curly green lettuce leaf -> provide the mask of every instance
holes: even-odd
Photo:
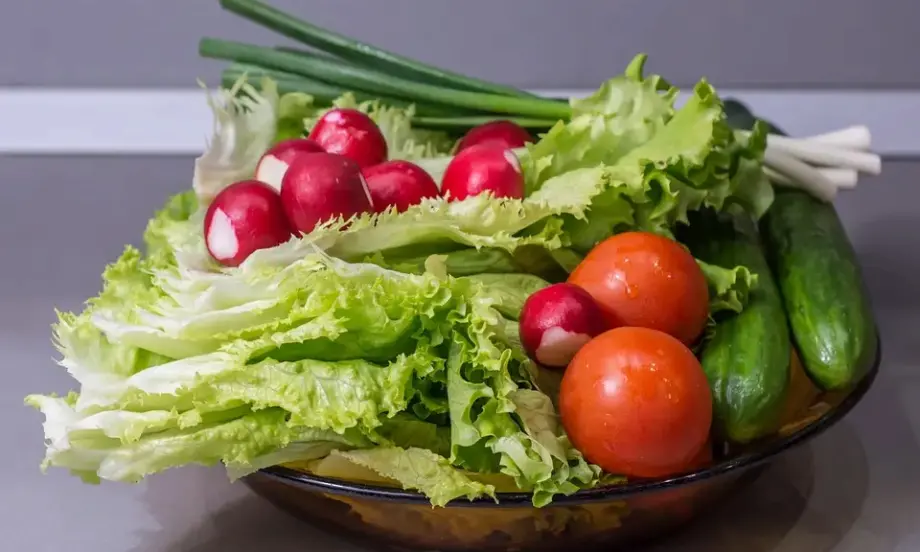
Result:
[[[357,439],[363,444],[358,446],[332,431],[318,435],[317,440],[306,440],[293,442],[284,447],[250,459],[246,463],[242,463],[226,465],[227,471],[232,481],[238,480],[259,470],[281,465],[303,465],[327,457],[334,452],[340,450],[349,450],[363,446],[373,446],[372,442],[362,439]]]
[[[550,397],[544,393],[531,389],[519,389],[511,393],[510,397],[515,406],[515,413],[519,418],[528,438],[531,449],[541,453],[541,460],[552,463],[550,482],[538,484],[535,491],[534,502],[537,506],[548,504],[555,493],[572,494],[578,490],[596,485],[601,474],[601,469],[597,466],[587,463],[581,453],[573,447],[565,433],[558,414]]]
[[[427,265],[433,257],[439,258],[443,264],[444,273],[456,276],[464,276],[486,274],[499,274],[515,272],[522,269],[515,260],[513,254],[500,249],[475,249],[471,248],[431,255],[423,254],[417,256],[418,251],[391,251],[387,253],[378,252],[366,258],[365,262],[370,262],[400,272],[419,274],[427,271]]]
[[[710,264],[697,259],[697,263],[703,271],[709,285],[710,305],[710,314],[713,315],[722,311],[741,312],[749,297],[751,290],[755,288],[757,283],[757,275],[751,272],[747,267],[741,266],[730,268],[725,268]]]
[[[501,473],[512,477],[520,489],[533,492],[533,503],[537,506],[546,505],[556,494],[570,494],[596,485],[600,470],[588,465],[567,441],[557,420],[551,401],[542,393],[509,385],[505,375],[513,358],[508,354],[497,371],[483,371],[470,358],[475,358],[476,348],[456,335],[452,342],[448,365],[448,390],[451,418],[451,463],[474,472]]]
[[[550,178],[577,169],[614,163],[629,152],[649,140],[667,124],[674,112],[674,104],[678,91],[658,75],[646,77],[642,73],[647,56],[639,55],[632,61],[623,74],[607,81],[593,94],[585,98],[571,101],[572,115],[568,122],[559,122],[535,144],[529,145],[521,160],[528,194],[536,191]]]
[[[495,308],[501,312],[507,319],[518,320],[525,301],[533,293],[549,285],[549,282],[531,274],[481,274],[474,276],[470,276],[466,278],[483,285],[483,294],[492,298],[495,303]]]
[[[157,210],[153,217],[148,222],[143,236],[147,254],[151,256],[171,255],[178,245],[188,238],[188,227],[185,223],[198,211],[198,200],[193,190],[186,190],[169,198],[161,209]]]
[[[244,353],[218,352],[175,360],[148,367],[126,377],[87,379],[73,405],[83,417],[111,411],[138,412],[164,411],[184,416],[185,423],[197,420],[202,416],[231,411],[240,407],[259,409],[279,407],[286,409],[288,423],[340,432],[355,428],[370,436],[382,424],[381,416],[391,417],[407,409],[416,395],[415,381],[428,375],[444,363],[428,350],[422,348],[410,354],[400,355],[385,364],[360,359],[329,361],[313,360],[285,361],[268,358],[250,363]]]
[[[168,412],[119,412],[100,414],[92,418],[83,417],[64,399],[31,395],[26,402],[39,409],[46,416],[45,427],[47,446],[43,469],[53,466],[67,468],[88,482],[97,482],[101,479],[117,481],[136,482],[148,475],[174,467],[190,464],[213,465],[220,462],[233,467],[250,466],[253,461],[273,451],[282,449],[291,443],[320,436],[323,440],[337,437],[330,434],[318,434],[313,430],[293,427],[285,423],[285,411],[278,409],[241,413],[222,420],[200,422],[185,426],[180,422],[163,421],[172,414]]]
[[[613,164],[573,170],[549,179],[527,199],[542,198],[548,194],[560,194],[582,189],[596,189],[585,217],[565,216],[564,233],[573,249],[583,254],[614,232],[630,229],[650,231],[670,236],[673,227],[680,222],[686,222],[688,212],[708,207],[720,210],[736,203],[750,210],[761,209],[766,200],[750,204],[745,198],[764,198],[770,194],[768,181],[752,177],[753,171],[737,176],[738,157],[759,155],[755,149],[764,147],[757,139],[742,145],[734,141],[734,133],[725,125],[721,102],[707,83],[700,83],[683,107],[676,111],[671,119],[647,141],[631,150]]]
[[[62,315],[67,338],[60,345],[65,361],[78,365],[82,391],[65,399],[32,395],[26,401],[46,413],[47,465],[69,468],[88,478],[132,480],[174,465],[223,461],[239,475],[270,461],[310,460],[317,454],[370,444],[426,450],[433,454],[449,454],[450,445],[447,415],[451,399],[446,353],[452,340],[461,339],[468,344],[463,358],[469,378],[488,377],[498,396],[506,397],[520,385],[529,386],[523,351],[506,345],[503,333],[508,322],[497,309],[502,294],[486,294],[484,282],[428,274],[410,275],[386,270],[374,265],[348,264],[318,253],[282,267],[267,265],[216,273],[183,273],[176,267],[145,269],[146,260],[130,249],[109,269],[104,290],[83,315]],[[507,439],[525,439],[524,431],[508,418]],[[253,443],[238,443],[245,431]]]
[[[450,428],[420,419],[408,413],[401,413],[383,421],[377,432],[383,439],[397,447],[406,448],[424,449],[444,457],[449,456],[450,446]]]
[[[463,497],[471,500],[485,496],[494,497],[495,489],[490,485],[481,483],[472,479],[453,466],[446,458],[425,449],[415,448],[379,447],[377,448],[346,451],[337,451],[332,454],[355,465],[372,471],[383,478],[404,488],[420,491],[428,497],[434,506],[443,506],[452,500]]]
[[[96,404],[81,404],[85,413],[114,409],[139,411],[153,409],[206,413],[227,411],[242,405],[255,409],[281,407],[288,413],[288,423],[320,429],[329,429],[340,433],[355,427],[369,435],[381,424],[381,415],[391,416],[405,410],[414,394],[413,379],[420,374],[426,374],[437,360],[423,350],[409,355],[402,355],[387,363],[379,364],[363,360],[324,361],[308,359],[297,361],[279,361],[269,358],[250,365],[231,354],[217,353],[177,360],[142,371],[121,382],[102,388],[84,390],[84,394],[95,392]]]
[[[440,198],[429,198],[401,213],[389,211],[380,214],[360,216],[349,221],[331,221],[319,227],[309,234],[273,248],[256,251],[240,266],[244,270],[253,265],[268,265],[281,266],[295,261],[317,247],[335,257],[352,262],[368,261],[409,272],[419,272],[425,261],[432,254],[449,254],[465,249],[496,250],[514,253],[527,246],[550,250],[563,246],[562,221],[551,217],[555,213],[584,211],[585,205],[572,205],[569,201],[496,199],[486,193],[457,202],[448,202]],[[473,257],[459,260],[460,274],[471,272],[466,263],[492,263],[509,267],[522,260],[507,257]]]
[[[64,364],[84,386],[82,400],[104,401],[113,394],[114,382],[138,373],[136,366],[154,360],[158,365],[171,358],[187,364],[163,373],[180,381],[184,373],[194,376],[201,369],[250,371],[241,377],[256,377],[260,372],[248,365],[269,358],[284,362],[365,360],[384,364],[406,353],[422,354],[422,347],[438,347],[450,330],[452,309],[462,309],[477,286],[472,282],[443,282],[429,275],[417,276],[388,271],[372,265],[351,265],[323,256],[311,255],[282,268],[250,266],[250,270],[215,273],[184,273],[173,267],[163,270],[147,270],[137,251],[130,249],[107,270],[104,290],[82,315],[63,315],[56,331]],[[426,358],[423,362],[430,371],[436,368],[438,361]],[[106,374],[104,386],[86,385]],[[146,371],[137,377],[153,377],[157,372]],[[489,317],[489,304],[482,311]]]
[[[349,358],[387,359],[406,351],[416,333],[432,344],[441,343],[445,313],[471,293],[470,286],[458,281],[446,286],[430,275],[411,275],[386,270],[370,264],[350,264],[320,255],[315,247],[306,257],[281,267],[251,263],[243,270],[229,270],[215,273],[183,271],[172,267],[152,270],[152,276],[139,281],[137,292],[123,292],[124,301],[105,309],[96,306],[89,312],[93,322],[108,338],[173,358],[205,354],[219,349],[226,351],[245,349],[246,354],[257,355],[273,351],[276,357],[291,360],[302,358],[337,360]],[[101,299],[126,286],[120,279],[109,278]]]
[[[263,79],[260,91],[245,82],[243,77],[229,89],[220,89],[213,95],[208,95],[208,104],[214,115],[214,128],[205,152],[195,160],[193,186],[201,205],[207,205],[224,188],[235,182],[251,178],[259,161],[275,139],[277,108],[279,99],[276,86],[270,79]]]
[[[315,116],[323,108],[317,105],[313,96],[300,92],[291,92],[281,95],[279,100],[276,117],[276,132],[273,144],[288,139],[298,138],[304,136],[304,120]]]
[[[58,312],[58,321],[52,326],[54,346],[63,355],[59,362],[79,384],[86,386],[102,385],[114,381],[118,381],[143,370],[169,361],[170,357],[111,339],[92,321],[95,316],[127,313],[134,302],[151,303],[161,300],[162,294],[154,284],[152,273],[160,264],[161,256],[144,258],[137,249],[129,246],[118,260],[107,267],[103,275],[103,290],[97,297],[87,301],[87,308],[80,314]]]
[[[151,257],[158,265],[167,266],[175,264],[185,269],[214,271],[219,268],[207,250],[203,231],[206,208],[202,208],[194,190],[187,190],[169,198],[163,207],[157,211],[149,221],[143,235],[147,256]]]

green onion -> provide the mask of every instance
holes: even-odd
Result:
[[[227,89],[243,76],[258,78],[265,76],[276,82],[280,93],[300,92],[310,95],[321,105],[330,105],[334,100],[347,93],[351,93],[358,102],[379,100],[383,104],[406,109],[410,105],[414,105],[416,115],[428,117],[449,117],[457,114],[457,111],[434,105],[414,103],[402,99],[357,91],[347,89],[319,81],[280,71],[269,70],[256,66],[235,63],[222,72],[222,85]]]
[[[314,78],[328,83],[375,93],[379,92],[392,96],[418,102],[426,102],[487,112],[548,119],[568,119],[571,113],[569,106],[562,103],[533,98],[513,97],[451,89],[409,81],[380,72],[340,63],[304,53],[296,54],[236,42],[205,38],[200,41],[199,49],[202,56],[247,63]]]
[[[513,97],[530,97],[531,95],[515,88],[496,84],[466,76],[428,65],[412,59],[389,52],[324,29],[302,20],[257,0],[221,0],[221,6],[225,9],[299,42],[361,65],[375,67],[386,73],[441,86]]]
[[[426,116],[422,116],[413,118],[412,123],[415,126],[432,129],[452,130],[453,129],[468,129],[480,125],[495,121],[497,117],[491,116],[450,116],[446,117]],[[556,122],[555,120],[536,118],[526,118],[513,117],[505,119],[525,128],[544,130],[551,128]]]

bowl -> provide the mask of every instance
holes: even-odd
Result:
[[[245,482],[258,494],[289,513],[319,527],[380,550],[500,551],[619,550],[665,535],[691,520],[727,493],[752,481],[774,458],[810,440],[839,422],[865,395],[874,382],[882,355],[879,347],[864,378],[846,393],[826,394],[810,410],[778,434],[740,449],[722,452],[709,468],[664,480],[633,482],[581,491],[570,496],[560,496],[544,508],[533,508],[529,493],[497,493],[498,502],[487,499],[453,501],[443,508],[433,508],[426,497],[413,491],[327,478],[280,466],[264,469],[247,477]]]

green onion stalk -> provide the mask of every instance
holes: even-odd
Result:
[[[244,76],[268,77],[276,81],[281,92],[302,92],[313,96],[319,105],[328,104],[346,92],[351,92],[358,101],[377,99],[397,107],[415,106],[414,126],[457,133],[496,119],[507,119],[534,131],[546,130],[558,121],[570,119],[571,110],[567,103],[542,97],[514,88],[458,74],[398,55],[321,28],[258,0],[219,0],[223,8],[319,52],[290,47],[268,47],[207,37],[200,40],[199,51],[202,56],[232,62],[222,73],[222,85],[227,86]]]

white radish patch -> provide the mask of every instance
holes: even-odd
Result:
[[[557,326],[545,330],[535,353],[535,360],[541,364],[548,366],[566,366],[582,346],[593,338],[589,334],[568,331]]]
[[[512,168],[516,172],[520,174],[522,171],[521,166],[519,160],[515,154],[510,150],[505,150],[503,154],[508,163]]]
[[[362,173],[360,176],[360,182],[369,203],[373,206],[373,200],[371,192],[367,180]]]
[[[341,110],[336,109],[332,109],[325,114],[322,119],[329,123],[340,124],[345,122],[345,117]]]
[[[218,208],[214,212],[206,238],[208,248],[212,255],[218,260],[225,260],[236,256],[239,251],[239,243],[233,225],[232,221],[223,210]]]
[[[266,155],[261,159],[256,170],[255,177],[256,179],[269,185],[273,188],[280,191],[282,180],[290,165],[286,162],[272,155]]]
[[[255,179],[267,184],[276,190],[280,191],[282,180],[293,161],[302,155],[307,154],[324,152],[323,148],[312,140],[304,138],[295,138],[282,141],[276,144],[265,153],[257,165],[255,173]]]

